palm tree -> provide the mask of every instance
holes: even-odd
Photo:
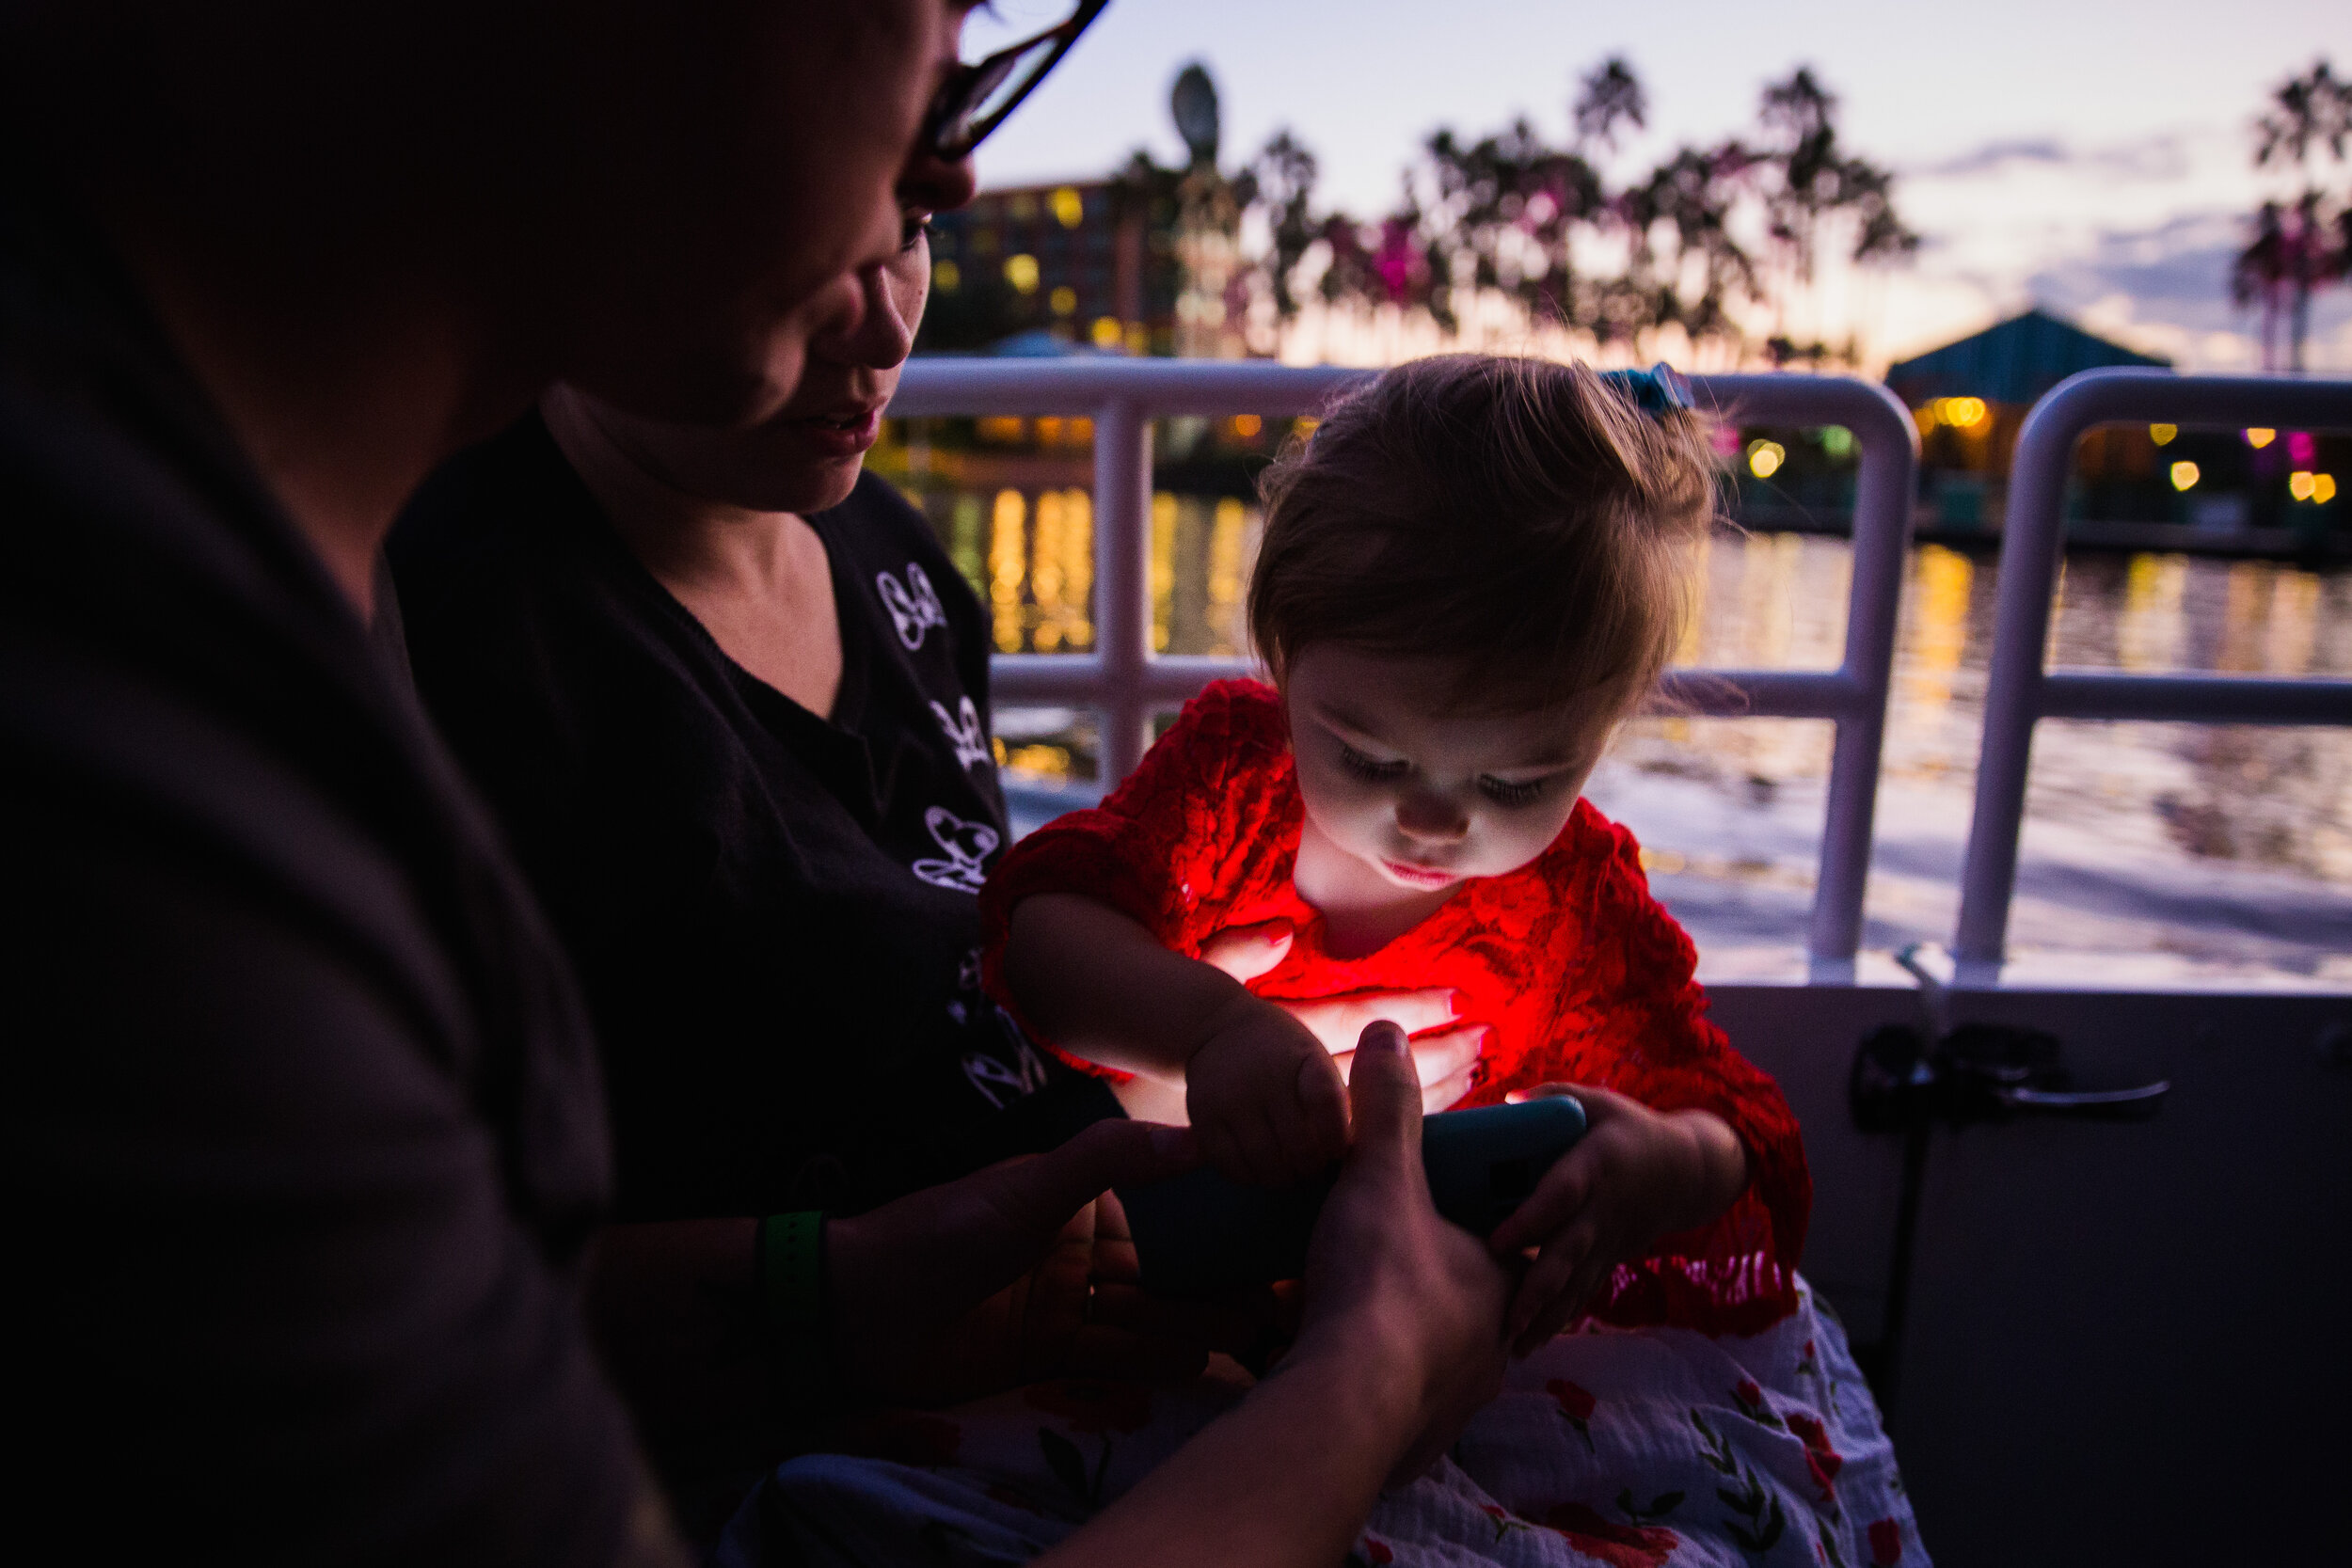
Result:
[[[2331,163],[2343,164],[2352,134],[2352,84],[2335,77],[2324,57],[2302,75],[2291,78],[2275,90],[2268,109],[2256,122],[2255,167],[2291,167],[2303,182],[2303,191],[2289,202],[2265,201],[2253,220],[2253,237],[2233,265],[2233,296],[2241,307],[2260,302],[2264,309],[2264,368],[2276,369],[2277,323],[2283,312],[2287,325],[2290,370],[2304,370],[2311,299],[2314,291],[2346,276],[2352,255],[2342,235],[2352,227],[2352,206],[2344,207],[2332,221],[2326,210],[2331,203],[2318,182],[2316,165],[2323,148]]]
[[[1804,289],[1812,283],[1823,226],[1840,220],[1853,231],[1849,259],[1861,264],[1905,256],[1916,248],[1920,238],[1901,223],[1893,207],[1893,174],[1861,157],[1847,156],[1838,142],[1836,122],[1837,100],[1802,65],[1787,80],[1768,84],[1762,95],[1759,117],[1768,139],[1756,162],[1766,176],[1764,199],[1769,235],[1781,252],[1792,286]],[[1786,298],[1775,301],[1777,315],[1785,313]]]

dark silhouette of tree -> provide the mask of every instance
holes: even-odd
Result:
[[[1278,320],[1288,321],[1300,306],[1294,290],[1293,277],[1308,252],[1323,235],[1323,228],[1312,213],[1312,198],[1320,168],[1314,156],[1287,128],[1278,131],[1236,182],[1236,200],[1246,210],[1254,209],[1265,216],[1270,248],[1262,264]]]
[[[1636,129],[1646,129],[1646,94],[1626,58],[1613,55],[1581,80],[1579,95],[1571,110],[1579,149],[1615,152],[1620,125],[1629,122]]]
[[[1734,300],[1754,298],[1759,290],[1756,262],[1732,233],[1733,214],[1748,192],[1756,154],[1735,139],[1708,150],[1680,148],[1618,199],[1618,212],[1631,244],[1625,281],[1629,301],[1603,300],[1604,319],[1593,325],[1598,341],[1636,336],[1645,328],[1676,325],[1695,341],[1740,336],[1728,309]]]
[[[2312,294],[2352,272],[2352,203],[2330,198],[2319,182],[2317,165],[2323,149],[2332,164],[2344,164],[2352,132],[2352,84],[2336,77],[2324,57],[2302,75],[2292,77],[2274,91],[2269,106],[2255,123],[2255,167],[2291,169],[2303,182],[2303,190],[2289,201],[2266,200],[2251,221],[2250,242],[2233,261],[2232,297],[2242,308],[2259,304],[2263,311],[2262,340],[2265,369],[2277,369],[2279,328],[2285,323],[2289,369],[2303,370]]]
[[[1892,204],[1892,173],[1859,157],[1848,156],[1838,143],[1836,122],[1836,100],[1814,76],[1809,67],[1800,67],[1785,81],[1767,84],[1758,114],[1766,136],[1754,164],[1761,178],[1769,235],[1796,288],[1813,282],[1823,230],[1839,223],[1853,232],[1848,259],[1860,265],[1906,255],[1917,248],[1918,237],[1900,223]],[[1775,334],[1774,358],[1822,358],[1828,352],[1823,345],[1797,346]],[[1776,313],[1785,315],[1786,295],[1774,298]]]

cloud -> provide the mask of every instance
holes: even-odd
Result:
[[[2139,346],[2172,355],[2185,370],[2237,368],[2253,363],[2259,315],[2235,307],[2228,291],[2233,261],[2245,242],[2245,218],[2238,214],[2210,212],[2185,214],[2146,230],[2103,230],[2088,251],[2053,261],[2029,276],[2026,288],[2038,305]],[[2352,365],[2352,290],[2337,287],[2313,295],[2308,353],[2313,369],[2343,369]]]
[[[1909,178],[1922,180],[1970,180],[2007,176],[2022,166],[2041,166],[2062,171],[2079,171],[2110,180],[2177,181],[2187,177],[2192,166],[2189,152],[2181,133],[2164,132],[2101,148],[2081,150],[2056,137],[1994,139],[1948,159],[1911,166],[1903,171]]]

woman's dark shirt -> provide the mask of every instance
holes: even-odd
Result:
[[[842,679],[831,721],[813,714],[738,666],[628,549],[534,414],[439,473],[405,515],[391,547],[415,674],[428,705],[495,810],[576,959],[596,1021],[609,1085],[622,1218],[747,1214],[808,1206],[852,1212],[1023,1149],[1046,1147],[1116,1106],[1104,1090],[1038,1053],[978,989],[977,887],[1009,838],[988,735],[986,625],[978,605],[918,514],[870,474],[842,506],[809,518],[829,555],[843,650]]]
[[[58,212],[32,214],[14,185],[0,205],[0,1157],[8,1202],[8,1360],[0,1402],[24,1443],[1,1492],[16,1519],[48,1518],[87,1555],[129,1561],[610,1563],[645,1491],[625,1413],[596,1370],[574,1276],[608,1183],[601,1091],[586,1017],[558,942],[409,691],[99,245]]]

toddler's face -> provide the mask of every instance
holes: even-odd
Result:
[[[1540,855],[1559,834],[1605,742],[1609,726],[1579,705],[1502,714],[1463,715],[1452,703],[1455,673],[1444,662],[1390,658],[1334,645],[1314,645],[1292,658],[1283,691],[1305,810],[1324,837],[1397,889],[1427,893],[1461,880],[1516,871]]]

